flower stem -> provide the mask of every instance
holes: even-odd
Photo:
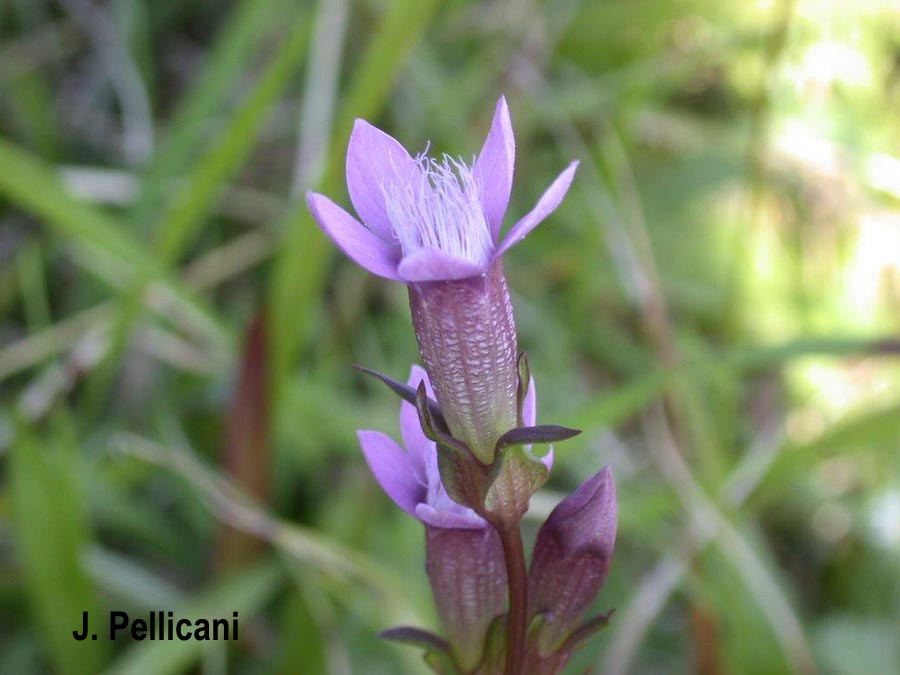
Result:
[[[514,526],[498,526],[497,531],[501,540],[506,563],[509,594],[509,605],[505,675],[521,675],[524,666],[527,620],[527,574],[524,549],[519,526],[517,522]]]

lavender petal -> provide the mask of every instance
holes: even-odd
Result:
[[[499,233],[509,202],[513,179],[515,152],[515,141],[506,99],[501,96],[497,104],[490,130],[473,169],[474,177],[479,188],[481,203],[495,243],[498,241]]]
[[[535,207],[512,227],[495,253],[495,258],[502,256],[507,250],[521,241],[539,224],[557,208],[565,196],[573,180],[579,162],[575,161],[568,166],[554,181],[541,197]]]
[[[377,431],[359,430],[357,436],[366,461],[377,481],[384,491],[398,506],[414,516],[416,505],[425,499],[426,489],[417,479],[411,458],[400,446],[389,437]]]
[[[415,406],[402,400],[400,412],[400,427],[403,444],[413,464],[417,477],[423,485],[428,485],[429,481],[427,470],[430,455],[436,452],[434,443],[427,438],[422,430],[418,415]],[[413,364],[407,384],[416,389],[420,382],[424,382],[428,396],[433,399],[434,393],[430,385],[426,371],[418,365]]]
[[[346,160],[346,179],[351,201],[357,213],[365,224],[385,241],[393,241],[393,229],[385,207],[385,189],[393,185],[404,185],[409,183],[418,170],[408,152],[391,136],[363,120],[358,119],[355,123],[349,142]]]
[[[307,204],[316,221],[328,237],[352,260],[374,274],[392,280],[400,280],[397,270],[399,252],[366,228],[348,213],[325,196],[310,191],[307,195]]]

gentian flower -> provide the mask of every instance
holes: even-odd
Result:
[[[583,483],[554,509],[539,531],[528,576],[529,611],[533,626],[540,617],[540,628],[532,632],[528,673],[555,673],[561,671],[571,654],[594,630],[605,625],[607,617],[601,617],[579,627],[579,623],[605,581],[612,561],[617,529],[617,510],[615,485],[610,467],[606,467]]]
[[[519,524],[532,494],[547,480],[553,451],[540,460],[531,453],[531,443],[552,443],[580,433],[565,427],[535,424],[535,393],[527,359],[518,350],[513,312],[502,264],[502,256],[559,206],[573,179],[578,162],[573,162],[554,180],[533,209],[500,236],[512,186],[515,146],[508,106],[501,96],[484,146],[472,162],[449,156],[410,155],[393,137],[358,119],[348,146],[346,169],[348,191],[359,221],[323,195],[309,192],[306,202],[319,225],[341,250],[368,271],[408,286],[412,319],[425,369],[413,367],[408,386],[370,370],[401,397],[400,427],[405,449],[379,431],[358,431],[362,451],[377,481],[396,504],[424,523],[426,534],[426,567],[446,640],[416,628],[402,627],[389,630],[384,636],[424,646],[428,663],[441,673],[542,675],[559,672],[581,641],[605,621],[605,616],[577,625],[607,575],[615,536],[615,493],[610,472],[604,470],[581,486],[555,509],[539,532],[531,566],[528,570]]]
[[[413,158],[395,139],[364,121],[357,120],[350,138],[345,167],[349,197],[362,223],[322,194],[308,193],[308,207],[322,229],[345,254],[373,274],[408,284],[413,321],[425,367],[433,383],[438,404],[454,437],[463,440],[485,466],[494,462],[495,443],[505,432],[517,426],[517,344],[512,310],[500,257],[558,207],[573,180],[577,162],[573,162],[553,182],[534,207],[501,238],[500,233],[512,187],[515,145],[506,99],[499,98],[490,131],[477,158],[471,163],[445,155],[439,159],[421,153]]]
[[[441,622],[459,663],[468,671],[482,656],[484,640],[491,621],[506,611],[506,574],[502,548],[495,529],[472,510],[453,501],[444,489],[438,469],[436,444],[425,437],[413,406],[405,401],[401,403],[400,426],[404,449],[388,436],[378,431],[360,430],[357,434],[366,461],[379,484],[395,504],[424,523],[426,530],[426,567]],[[532,378],[525,399],[523,414],[527,426],[535,425],[536,416],[536,389]],[[433,395],[427,372],[414,364],[407,383],[415,389],[423,381],[429,395]],[[553,464],[552,449],[542,460],[549,470]]]
[[[395,504],[424,523],[441,528],[474,529],[484,528],[488,523],[471,509],[457,503],[448,496],[439,475],[436,444],[428,439],[422,431],[417,413],[413,405],[403,400],[400,412],[400,430],[405,450],[386,434],[370,430],[358,430],[357,436],[366,461],[379,484]],[[426,371],[414,364],[411,369],[408,384],[415,388],[423,381],[429,395],[434,396]]]

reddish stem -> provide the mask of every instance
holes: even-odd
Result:
[[[517,523],[512,527],[498,527],[497,530],[500,537],[506,562],[509,596],[509,608],[507,628],[507,645],[505,671],[505,675],[520,675],[524,668],[527,622],[527,574],[524,549],[519,527]]]

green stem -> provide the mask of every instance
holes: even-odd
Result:
[[[519,524],[510,527],[498,526],[497,530],[500,537],[504,553],[507,571],[509,602],[506,661],[505,675],[520,675],[523,671],[525,655],[527,620],[527,574],[524,549]]]

